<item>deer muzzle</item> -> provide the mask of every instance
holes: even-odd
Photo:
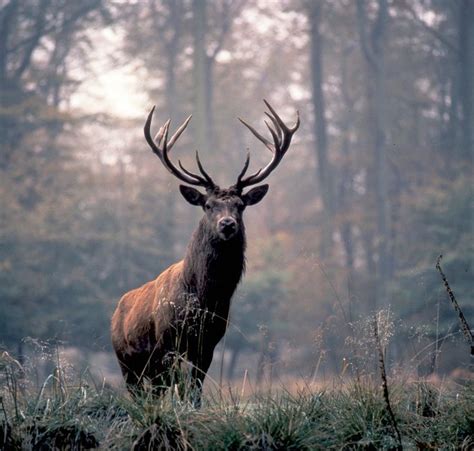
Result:
[[[237,223],[235,219],[229,216],[223,218],[218,221],[218,232],[222,239],[227,240],[233,237],[236,233],[238,229],[238,227]]]

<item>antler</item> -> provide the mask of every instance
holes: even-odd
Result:
[[[265,179],[279,164],[289,147],[292,139],[293,135],[299,127],[300,123],[299,114],[297,110],[297,117],[294,127],[287,127],[285,124],[268,102],[264,100],[265,104],[271,113],[265,112],[272,124],[266,121],[265,123],[273,139],[273,143],[264,137],[241,118],[238,119],[273,153],[273,158],[267,165],[248,177],[243,178],[249,166],[250,155],[248,153],[243,169],[239,175],[235,187],[240,190],[248,186],[259,183]]]
[[[181,170],[174,165],[169,158],[168,153],[186,128],[191,119],[192,115],[189,116],[168,141],[168,137],[170,122],[169,118],[158,132],[154,139],[152,139],[150,129],[155,106],[153,106],[147,118],[144,128],[145,137],[152,150],[158,157],[167,170],[184,182],[193,185],[202,186],[208,189],[214,188],[215,184],[211,178],[204,169],[199,158],[198,151],[196,151],[196,159],[199,170],[202,176],[191,172],[184,168],[178,159],[178,163]]]

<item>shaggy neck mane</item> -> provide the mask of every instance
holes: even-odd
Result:
[[[194,233],[188,246],[184,261],[183,278],[186,292],[196,295],[202,307],[211,311],[228,310],[231,297],[245,269],[245,249],[246,245],[244,224],[241,224],[239,233],[228,241],[224,241],[217,237],[203,217]]]

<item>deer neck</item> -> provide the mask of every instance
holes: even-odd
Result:
[[[230,300],[245,269],[245,250],[246,246],[245,231],[243,224],[239,233],[228,241],[224,241],[216,237],[205,221],[203,219],[193,234],[184,260],[183,277],[186,292],[196,296],[203,308],[212,311],[222,311],[223,315],[228,311]]]

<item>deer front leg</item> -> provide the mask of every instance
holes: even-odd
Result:
[[[213,350],[202,357],[196,362],[191,362],[193,366],[191,371],[190,392],[190,399],[193,405],[196,409],[200,409],[202,402],[202,393],[204,381],[208,370],[212,362],[213,354]]]

